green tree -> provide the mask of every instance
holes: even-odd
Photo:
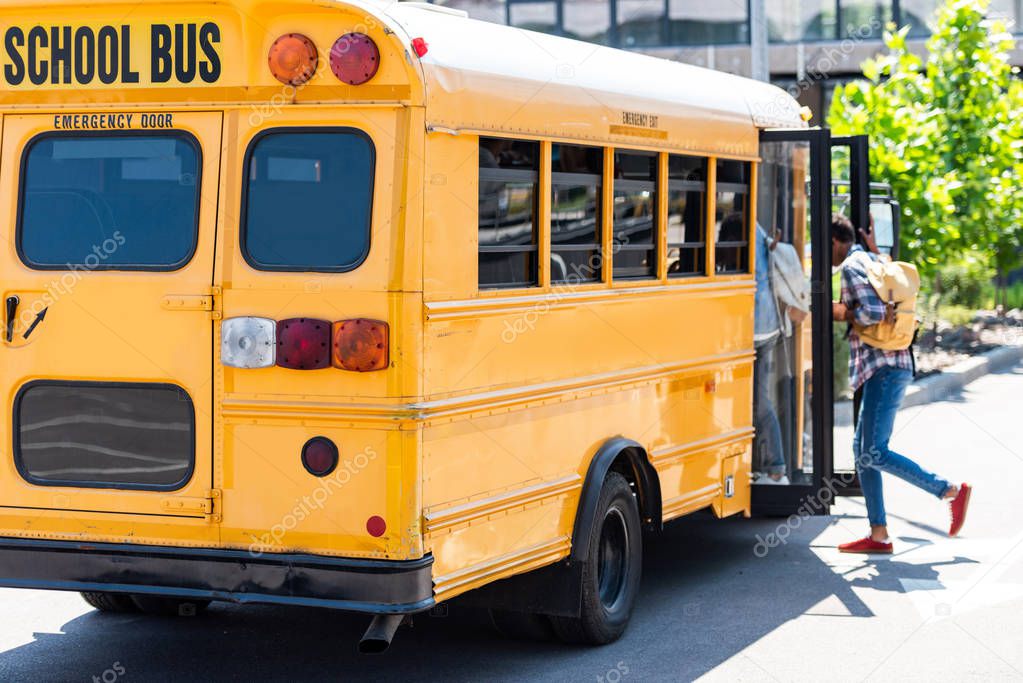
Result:
[[[1010,307],[1008,300],[1007,275],[1011,270],[1023,264],[1023,177],[1023,82],[1015,78],[1009,87],[1008,103],[1002,115],[1007,121],[1007,147],[1014,160],[1004,166],[993,187],[994,198],[993,205],[1003,211],[1000,223],[992,225],[993,230],[989,238],[993,246],[993,265],[997,273],[1000,301],[1006,308]]]
[[[1009,268],[1019,262],[1023,237],[1023,191],[1019,180],[1023,167],[1023,85],[1015,78],[1008,54],[1015,44],[1004,23],[987,19],[988,0],[951,0],[938,10],[924,60],[912,53],[906,45],[907,28],[884,33],[888,53],[863,63],[864,78],[838,88],[827,119],[836,134],[869,134],[872,140],[871,165],[873,179],[889,182],[902,206],[902,242],[906,257],[915,261],[927,275],[954,256],[971,253],[993,267]]]

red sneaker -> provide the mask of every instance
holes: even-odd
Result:
[[[875,541],[868,537],[838,546],[839,551],[845,553],[851,553],[890,554],[894,551],[892,542],[884,543]]]
[[[951,524],[949,536],[954,537],[959,533],[965,523],[967,511],[972,491],[972,487],[964,482],[959,489],[958,495],[950,502]]]

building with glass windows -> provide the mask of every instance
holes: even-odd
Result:
[[[748,76],[751,72],[749,0],[432,0],[438,3],[467,11],[471,17],[637,51]],[[941,0],[766,0],[771,75],[774,82],[787,88],[814,111],[816,124],[828,107],[835,85],[860,75],[860,64],[883,48],[881,38],[887,22],[910,26],[911,44],[922,50],[930,31],[928,25]],[[1023,0],[991,0],[991,16],[1006,19],[1014,33],[1023,33]],[[1012,59],[1016,65],[1023,66],[1023,34]]]

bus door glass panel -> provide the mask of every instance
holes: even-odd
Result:
[[[756,303],[755,320],[754,417],[756,432],[753,462],[755,485],[813,485],[814,468],[812,318],[788,291],[802,287],[804,296],[809,292],[812,260],[810,196],[810,141],[784,141],[762,143],[758,183],[758,218],[755,239]],[[803,283],[794,283],[790,274],[788,286],[778,275],[778,261],[785,256],[796,261],[802,269]]]
[[[869,138],[865,136],[832,137],[831,144],[831,172],[834,179],[831,205],[832,211],[848,216],[856,228],[870,229],[872,215],[878,247],[892,250],[894,229],[891,208],[887,203],[888,191],[883,197],[877,194],[881,186],[871,184],[869,169]],[[849,384],[849,346],[847,338],[847,325],[833,325],[832,337],[834,420],[832,468],[835,490],[841,494],[858,494],[859,489],[852,448],[858,400],[854,397]],[[831,299],[836,300],[840,297],[841,283],[837,270],[831,277]]]

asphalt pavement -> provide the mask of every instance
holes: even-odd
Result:
[[[205,616],[175,619],[101,614],[90,609],[76,594],[0,589],[0,681],[171,681],[272,680],[637,681],[684,680],[808,681],[913,680],[941,681],[1023,679],[1023,365],[981,379],[943,401],[903,410],[898,419],[892,447],[955,480],[968,480],[977,487],[963,537],[948,540],[946,506],[899,481],[885,478],[890,522],[897,549],[891,557],[843,556],[833,546],[866,532],[862,499],[841,499],[828,518],[721,520],[699,514],[676,522],[647,544],[641,597],[625,638],[603,649],[504,640],[489,627],[485,614],[456,604],[402,628],[385,656],[355,655],[355,645],[368,620],[363,617],[327,611],[279,607],[214,605]],[[786,542],[766,551],[757,541],[773,533],[786,536]]]

